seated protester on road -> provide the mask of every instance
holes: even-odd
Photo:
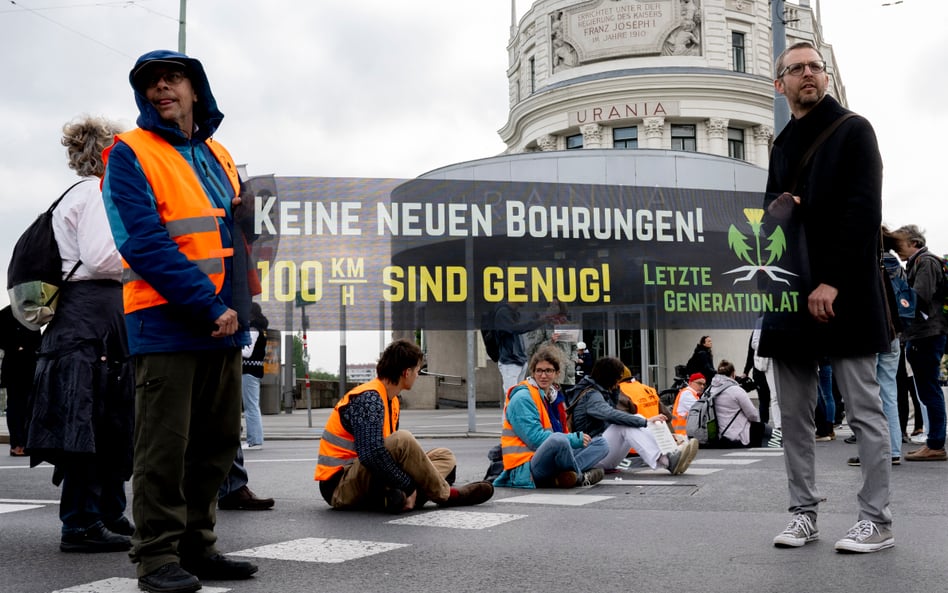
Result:
[[[660,414],[668,418],[674,417],[671,410],[661,402],[660,397],[655,388],[640,382],[628,368],[624,367],[623,373],[619,383],[619,392],[615,408],[631,414],[640,414],[648,418]]]
[[[456,489],[452,486],[456,473],[456,457],[448,448],[438,448],[425,452],[410,432],[399,429],[400,392],[410,390],[418,376],[424,355],[416,345],[406,340],[397,340],[388,346],[382,354],[377,365],[377,378],[350,391],[338,402],[328,419],[321,438],[315,478],[319,483],[321,495],[335,509],[382,510],[395,513],[421,508],[428,499],[442,506],[476,505],[490,499],[493,494],[493,486],[488,482],[475,482]]]
[[[699,372],[695,372],[690,375],[688,385],[681,390],[676,398],[672,409],[673,413],[672,428],[675,433],[682,436],[687,436],[686,427],[688,414],[691,408],[701,395],[705,389],[708,380]]]
[[[718,446],[726,448],[731,447],[765,447],[770,438],[771,428],[760,421],[760,413],[743,387],[736,380],[736,370],[733,364],[726,360],[721,360],[718,366],[718,373],[714,378],[711,385],[712,392],[716,394],[715,409],[719,426],[722,430]]]
[[[494,481],[494,486],[524,488],[547,487],[569,488],[578,485],[592,485],[601,480],[604,474],[603,469],[593,469],[609,450],[603,437],[594,438],[582,432],[563,433],[554,431],[550,416],[544,401],[561,367],[560,352],[553,346],[544,346],[539,349],[530,360],[528,368],[531,376],[510,389],[506,397],[501,442],[504,471]]]
[[[597,463],[597,467],[604,469],[613,469],[625,458],[631,448],[635,448],[642,460],[652,468],[663,467],[673,474],[683,473],[697,454],[697,441],[693,439],[679,445],[678,450],[668,455],[662,454],[654,436],[647,428],[648,422],[664,422],[668,419],[661,414],[646,418],[638,414],[631,414],[616,409],[618,383],[627,369],[618,358],[606,357],[596,360],[590,375],[585,376],[570,392],[568,405],[572,408],[573,428],[593,436],[603,435],[609,447],[609,454]]]

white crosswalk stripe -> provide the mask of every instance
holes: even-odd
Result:
[[[406,525],[460,529],[485,529],[527,517],[528,515],[480,512],[447,511],[441,510],[414,514],[390,521],[387,523],[398,525]]]
[[[141,593],[138,584],[137,579],[121,578],[110,578],[55,591],[51,593]],[[232,590],[227,588],[202,586],[201,593],[225,593]]]
[[[326,538],[304,538],[295,540],[277,543],[234,552],[228,555],[283,560],[323,563],[340,563],[381,553],[409,546],[408,544]]]
[[[606,500],[614,497],[608,496],[565,494],[542,493],[530,494],[494,499],[495,502],[529,504],[569,506],[582,506]]]
[[[0,504],[0,514],[7,513],[29,510],[38,508],[42,508],[43,505],[29,504]]]

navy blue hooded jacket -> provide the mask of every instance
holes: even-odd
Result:
[[[128,265],[166,299],[169,303],[136,311],[126,315],[130,353],[136,354],[234,348],[249,344],[246,317],[242,315],[240,328],[234,336],[213,339],[214,322],[231,307],[239,311],[243,308],[235,305],[235,288],[232,258],[226,258],[224,285],[219,294],[208,277],[182,253],[161,222],[154,194],[132,149],[118,140],[111,150],[103,183],[103,197],[116,246]],[[226,212],[225,218],[219,219],[223,248],[233,247],[233,188],[221,166],[205,144],[221,123],[223,115],[218,108],[201,62],[182,54],[167,50],[155,50],[140,57],[129,75],[139,110],[138,126],[159,135],[176,149],[193,168],[212,204]],[[173,123],[162,120],[155,108],[135,85],[134,74],[142,63],[158,59],[171,60],[185,64],[188,78],[198,98],[194,106],[194,129],[190,139]],[[245,300],[249,309],[249,295],[244,284],[238,283],[238,300]]]

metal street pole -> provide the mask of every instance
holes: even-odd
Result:
[[[785,6],[784,0],[771,0],[773,61],[786,49],[786,35]],[[774,134],[775,138],[780,133],[790,119],[789,107],[784,97],[774,88]]]
[[[186,53],[186,10],[187,0],[180,0],[178,43],[178,51],[183,54]]]

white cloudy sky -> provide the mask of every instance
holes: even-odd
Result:
[[[510,0],[192,0],[188,7],[187,52],[203,61],[225,119],[217,136],[253,174],[411,178],[439,166],[498,154],[504,148],[496,132],[507,118],[507,45],[510,21]],[[177,48],[179,0],[12,0],[0,5],[0,52],[4,55],[0,102],[5,121],[0,150],[0,273],[3,277],[14,241],[28,222],[72,181],[59,140],[62,124],[81,113],[102,114],[133,127],[136,111],[126,76],[136,57],[154,48]],[[885,164],[884,218],[892,227],[915,222],[928,231],[929,244],[940,253],[948,252],[948,210],[939,204],[943,145],[948,133],[948,116],[942,104],[948,94],[944,65],[948,4],[943,0],[905,0],[899,5],[881,6],[897,0],[824,0],[822,8],[824,34],[835,50],[851,108],[869,117],[877,130]],[[378,350],[378,335],[349,336],[350,362],[371,362]],[[329,336],[315,355],[315,365],[332,371],[338,367],[336,337]],[[518,18],[529,8],[528,0],[518,0]]]

